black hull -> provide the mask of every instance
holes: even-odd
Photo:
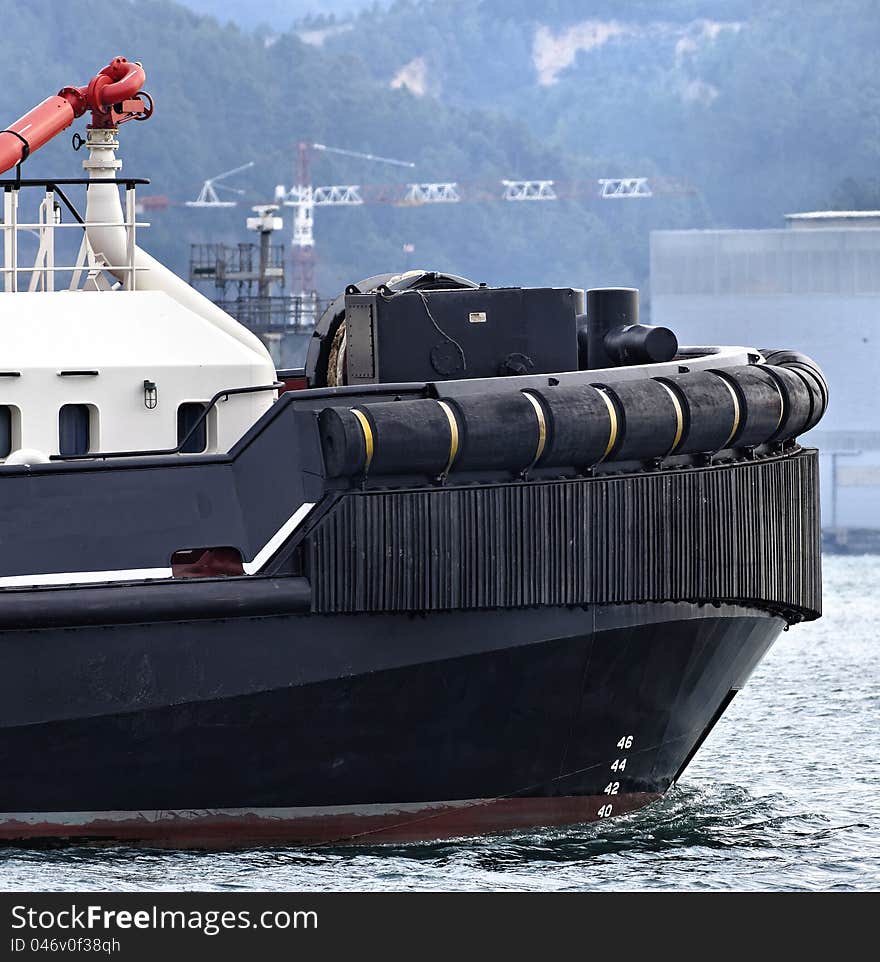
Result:
[[[298,615],[4,632],[0,637],[0,772],[0,839],[13,842],[65,837],[192,846],[427,839],[544,825],[583,822],[632,810],[665,793],[784,625],[783,619],[745,606],[656,604],[359,616]]]

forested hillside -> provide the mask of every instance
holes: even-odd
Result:
[[[0,0],[8,58],[0,98],[4,124],[65,84],[83,82],[117,53],[143,61],[158,109],[150,122],[121,129],[126,173],[152,177],[151,191],[181,201],[195,196],[203,179],[252,159],[258,165],[236,180],[250,204],[271,200],[275,184],[292,182],[296,143],[304,139],[414,161],[414,171],[319,155],[314,162],[315,183],[388,183],[409,180],[454,180],[488,184],[501,178],[549,177],[573,183],[605,176],[665,175],[690,180],[699,193],[636,201],[568,199],[546,204],[479,203],[413,208],[379,205],[317,212],[318,282],[323,294],[376,271],[426,265],[498,283],[646,284],[648,231],[659,227],[780,225],[783,212],[876,197],[880,149],[880,82],[875,53],[880,35],[880,14],[869,0],[732,2],[705,0],[548,0],[540,5],[519,0],[410,0],[368,7],[350,18],[312,16],[287,33],[225,23],[233,14],[248,23],[271,19],[256,14],[287,9],[301,17],[310,3],[255,3],[226,13],[219,2],[191,0],[218,10],[219,21],[165,0],[104,3]],[[143,243],[184,274],[193,240],[244,240],[244,210],[202,212],[175,205],[156,215]],[[63,136],[28,161],[29,172],[75,175],[81,159]],[[336,13],[361,4],[341,2],[321,9]]]
[[[876,55],[880,39],[880,8],[875,0],[819,0],[806,4],[790,0],[549,0],[540,4],[519,0],[484,0],[480,3],[399,0],[382,16],[364,12],[356,24],[361,43],[377,53],[370,62],[377,81],[415,74],[411,65],[418,62],[416,87],[447,102],[486,105],[524,121],[533,133],[563,152],[589,151],[637,173],[650,167],[693,181],[701,190],[713,222],[733,226],[778,225],[783,212],[828,204],[836,197],[853,196],[853,190],[839,187],[847,177],[860,184],[880,167],[880,69]],[[348,43],[341,34],[326,41],[330,50]]]
[[[232,3],[228,0],[188,0],[187,6],[198,12],[212,15],[221,21],[230,21],[249,27],[264,25],[277,30],[287,30],[296,22],[312,15],[332,16],[344,18],[370,5],[370,0],[254,0],[248,3]]]

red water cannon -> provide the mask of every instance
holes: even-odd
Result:
[[[91,111],[92,115],[90,126],[94,128],[114,128],[129,120],[146,120],[153,112],[152,98],[142,88],[146,77],[142,65],[118,56],[82,87],[63,87],[56,96],[49,97],[0,133],[0,173],[4,173],[26,160],[29,155],[67,128],[76,119]]]

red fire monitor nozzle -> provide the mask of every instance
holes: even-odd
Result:
[[[109,128],[132,119],[145,120],[152,112],[152,100],[142,89],[146,74],[140,64],[118,56],[83,87],[65,87],[55,96],[49,97],[0,133],[0,173],[4,173],[26,160],[28,156],[64,130],[76,119],[92,110],[92,127]]]

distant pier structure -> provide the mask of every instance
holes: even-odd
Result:
[[[247,219],[247,228],[260,234],[258,241],[234,244],[216,243],[192,244],[190,252],[190,283],[197,286],[211,285],[215,303],[259,336],[269,350],[278,369],[298,368],[304,365],[308,343],[314,329],[316,309],[323,306],[314,295],[308,297],[286,293],[285,245],[272,243],[273,234],[283,226],[275,205],[253,207],[254,216]]]
[[[825,543],[831,551],[880,551],[880,277],[880,211],[819,211],[786,215],[786,226],[778,229],[654,231],[650,238],[651,323],[671,325],[685,344],[740,343],[762,349],[795,347],[821,364],[830,386],[830,404],[821,428],[806,436],[806,442],[818,445],[822,454],[822,512]]]

